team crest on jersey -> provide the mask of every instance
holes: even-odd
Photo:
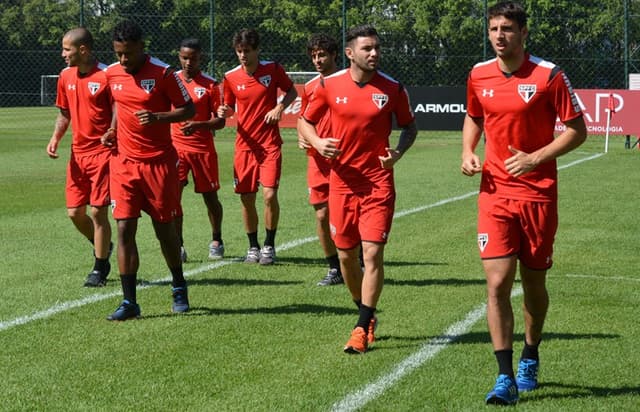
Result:
[[[519,85],[518,86],[518,92],[522,99],[527,103],[531,100],[536,93],[538,87],[534,84],[521,84]]]
[[[270,74],[259,78],[259,82],[266,87],[269,87],[272,79]]]
[[[98,91],[100,88],[100,83],[94,82],[88,82],[88,87],[91,94],[91,95],[95,95]]]
[[[487,233],[478,233],[478,239],[477,237],[478,245],[479,247],[481,252],[484,252],[489,240],[489,237]]]
[[[387,103],[389,99],[388,95],[384,94],[372,94],[372,99],[375,105],[380,109],[382,109]]]
[[[146,93],[150,93],[153,89],[155,86],[155,79],[142,79],[140,83],[141,86]]]
[[[194,92],[198,98],[202,98],[202,96],[204,96],[206,92],[206,89],[201,87],[195,87],[194,90]]]

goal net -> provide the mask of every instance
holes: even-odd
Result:
[[[287,75],[290,77],[294,84],[299,84],[303,85],[310,80],[317,76],[320,73],[316,72],[297,71],[293,71],[291,72],[287,72]]]
[[[57,83],[59,75],[41,75],[40,105],[45,106],[50,106],[55,104],[56,97],[57,91]]]

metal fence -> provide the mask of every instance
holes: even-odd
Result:
[[[52,103],[50,87],[55,94],[55,76],[65,66],[60,54],[61,37],[68,29],[82,25],[92,31],[96,41],[96,55],[106,64],[114,61],[111,38],[112,29],[121,19],[135,19],[145,31],[148,52],[170,64],[177,65],[177,47],[184,37],[199,37],[207,53],[206,67],[208,72],[219,78],[238,63],[230,44],[233,34],[242,27],[256,28],[262,36],[261,58],[279,61],[289,71],[314,71],[305,50],[306,39],[314,32],[326,32],[342,42],[346,27],[370,22],[378,28],[382,42],[382,70],[408,85],[433,86],[462,86],[472,65],[493,55],[486,39],[485,15],[488,0],[402,0],[391,4],[378,0],[299,0],[295,2],[260,0],[215,1],[210,0],[1,0],[0,12],[0,107],[48,105]],[[566,70],[575,88],[628,88],[628,74],[639,71],[640,0],[581,1],[561,0],[524,1],[530,16],[528,48],[534,54],[554,62]]]

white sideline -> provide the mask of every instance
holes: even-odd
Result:
[[[19,317],[9,320],[0,322],[0,332],[21,325],[37,320],[44,319],[65,311],[100,301],[120,295],[120,292],[112,292],[103,294],[96,294],[75,300],[56,304],[47,309],[33,313],[34,314]],[[469,193],[447,199],[442,200],[432,204],[395,213],[394,218],[401,217],[435,207],[470,197],[475,195],[479,192],[475,191]],[[240,260],[223,260],[223,261],[201,266],[185,272],[185,277],[193,276],[219,267],[238,262]],[[317,240],[317,237],[307,237],[282,244],[277,248],[280,250],[286,250],[292,248]],[[600,153],[585,158],[579,159],[557,169],[563,169],[604,155]],[[147,287],[155,284],[167,282],[171,279],[168,277],[150,283]]]

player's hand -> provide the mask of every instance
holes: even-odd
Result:
[[[187,121],[185,122],[180,124],[180,129],[185,136],[187,136],[192,135],[195,129],[195,124],[191,121]]]
[[[472,176],[476,174],[482,172],[482,165],[479,157],[472,153],[473,154],[463,155],[461,169],[462,173],[467,176]]]
[[[318,139],[317,143],[313,147],[324,157],[332,159],[337,157],[341,152],[337,145],[340,139],[333,138],[329,137],[331,138]]]
[[[271,110],[265,115],[264,122],[267,124],[276,124],[280,121],[282,113],[282,110],[276,106],[275,108]]]
[[[533,170],[537,167],[537,164],[529,153],[524,152],[509,146],[509,150],[513,155],[513,156],[505,160],[504,164],[507,172],[516,177],[521,176]]]
[[[115,129],[111,128],[101,137],[101,142],[104,146],[108,147],[112,147],[115,146],[116,142],[116,133]]]
[[[302,150],[304,150],[308,149],[312,147],[303,136],[298,135],[298,148]]]
[[[59,156],[57,152],[58,142],[55,138],[52,137],[49,143],[46,148],[48,156],[53,159],[57,159]]]
[[[393,169],[394,164],[401,158],[401,153],[394,149],[387,147],[385,149],[388,155],[384,156],[378,156],[382,168],[387,169]]]
[[[135,112],[135,114],[139,121],[140,125],[145,125],[153,123],[158,121],[158,116],[154,113],[148,110],[142,110]]]
[[[220,105],[217,111],[217,114],[219,118],[225,119],[229,117],[233,114],[233,110],[230,106],[226,104],[221,104],[223,105]]]

